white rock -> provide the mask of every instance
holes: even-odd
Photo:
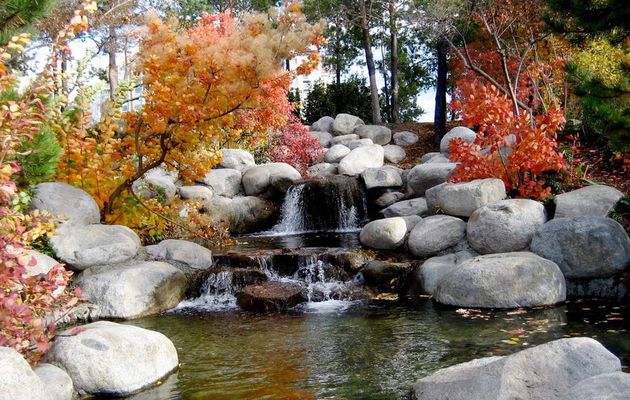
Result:
[[[352,151],[344,145],[340,144],[335,144],[325,153],[324,157],[324,161],[328,163],[338,163],[347,155]]]
[[[443,277],[447,275],[456,268],[458,264],[473,257],[472,253],[465,251],[460,251],[460,252],[448,254],[441,256],[433,257],[428,259],[414,271],[414,279],[418,282],[423,293],[432,295],[435,293],[438,284]]]
[[[255,165],[255,161],[253,155],[249,152],[245,150],[239,149],[222,149],[222,158],[217,168],[223,168],[234,169],[238,170],[242,172],[249,167]]]
[[[38,365],[33,369],[43,383],[48,394],[51,400],[72,400],[74,393],[73,382],[69,375],[62,369],[52,364],[43,363]]]
[[[68,373],[72,379],[75,389],[81,394],[113,396],[126,396],[137,392],[159,381],[178,367],[178,356],[174,345],[167,337],[160,333],[133,326],[102,321],[82,326],[83,331],[72,335],[69,330],[57,336],[46,356],[46,361],[62,366]]]
[[[83,225],[100,223],[100,211],[98,205],[90,195],[84,191],[64,183],[48,182],[38,184],[35,188],[34,195],[31,202],[31,208],[46,211],[56,216],[67,218],[65,223]]]
[[[361,174],[366,168],[375,168],[383,166],[384,156],[383,146],[374,144],[372,145],[367,145],[359,147],[353,150],[345,157],[340,161],[338,169],[340,174],[354,176]]]
[[[428,210],[426,200],[425,198],[417,198],[414,199],[402,201],[395,203],[381,211],[381,214],[385,217],[406,216],[413,215],[424,216],[428,214]]]
[[[209,187],[197,185],[195,186],[184,186],[178,188],[181,199],[188,200],[203,202],[207,201],[213,197],[214,193]]]
[[[430,153],[425,153],[421,158],[421,163],[426,163],[432,159],[438,156],[442,156],[443,157],[442,153],[438,152],[428,152]]]
[[[425,192],[426,201],[430,212],[434,213],[438,212],[449,215],[465,217],[469,217],[474,211],[483,206],[503,199],[507,196],[503,180],[492,178],[487,179],[480,179],[462,183],[445,183],[432,187]]]
[[[357,125],[363,125],[364,123],[361,119],[355,116],[348,114],[341,113],[336,116],[333,122],[332,127],[332,133],[337,136],[342,135],[352,134],[354,130]]]
[[[243,175],[242,183],[247,196],[255,196],[263,194],[272,188],[273,180],[285,180],[289,182],[294,182],[302,178],[299,172],[289,164],[283,163],[269,163],[250,167]]]
[[[396,145],[403,146],[409,146],[414,144],[418,142],[419,138],[415,133],[407,131],[400,131],[402,132],[397,132],[393,134],[393,140]]]
[[[314,131],[318,131],[331,133],[333,132],[332,127],[333,129],[334,118],[333,118],[329,116],[325,116],[323,117],[322,117],[311,125],[311,130]]]
[[[312,166],[308,168],[308,175],[312,177],[323,177],[337,174],[337,167],[335,164],[325,163],[319,163]]]
[[[456,164],[452,163],[427,163],[418,165],[412,168],[408,174],[407,181],[408,190],[412,193],[418,196],[424,196],[427,189],[438,185],[447,181]]]
[[[406,152],[402,147],[395,145],[383,145],[384,151],[384,156],[386,161],[392,163],[396,164],[401,162],[406,156]]]
[[[190,241],[182,240],[168,239],[154,245],[144,247],[149,257],[154,260],[181,263],[194,270],[203,270],[211,267],[213,262],[212,257],[212,252],[208,249]]]
[[[18,352],[11,348],[5,347],[0,347],[0,399],[5,400],[50,400],[50,394],[46,389],[43,382],[31,368],[27,362]]]
[[[330,147],[333,136],[332,134],[328,132],[316,131],[310,131],[309,133],[317,139],[322,147]]]
[[[467,239],[473,249],[481,254],[502,253],[517,251],[527,249],[536,230],[546,222],[546,211],[542,204],[533,200],[523,199],[508,199],[486,205],[473,212],[468,221],[467,230]]]
[[[364,226],[360,234],[360,240],[363,245],[377,249],[394,249],[403,244],[407,229],[405,220],[399,217],[395,217],[372,221]]]
[[[333,146],[339,144],[341,144],[345,146],[358,140],[360,140],[359,136],[355,134],[349,134],[347,135],[343,135],[334,137],[331,141],[331,145]]]
[[[583,216],[599,216],[606,217],[612,211],[619,200],[624,197],[623,193],[616,189],[605,185],[593,185],[555,196],[554,201],[556,205],[555,214],[555,218]]]
[[[353,140],[346,143],[345,145],[351,150],[362,146],[374,144],[372,140],[370,139],[359,139],[357,140]]]
[[[570,389],[563,398],[563,400],[628,400],[630,397],[630,374],[619,371],[615,371],[590,377],[581,381]]]
[[[50,239],[50,243],[58,259],[73,269],[80,270],[99,265],[122,263],[133,258],[137,255],[141,245],[140,239],[132,230],[124,226],[116,225],[107,225],[93,224],[95,225],[75,226],[57,230],[57,234]]]
[[[384,126],[376,125],[360,125],[355,128],[354,133],[360,136],[361,138],[370,139],[376,144],[383,145],[390,143],[392,138],[392,134],[390,129]]]
[[[476,133],[470,129],[466,127],[455,127],[448,132],[440,141],[440,152],[445,153],[449,153],[449,145],[450,141],[456,138],[462,139],[468,143],[472,143],[476,138]]]
[[[186,286],[186,278],[183,272],[168,263],[152,261],[126,265],[95,267],[85,271],[74,282],[82,289],[85,299],[99,306],[102,317],[131,319],[160,313],[174,307],[183,299]]]
[[[142,179],[136,180],[132,185],[132,189],[135,194],[146,199],[156,198],[158,199],[162,198],[169,199],[173,198],[177,192],[177,188],[172,180],[166,176],[149,176]]]
[[[60,263],[51,257],[45,254],[36,251],[29,248],[26,252],[30,256],[34,257],[37,263],[35,266],[28,266],[27,269],[26,277],[34,276],[42,274],[47,274],[53,266],[54,266]]]
[[[233,197],[242,192],[242,172],[236,169],[223,168],[221,169],[213,169],[208,172],[203,179],[203,183],[211,188],[213,193],[216,195],[227,197]]]
[[[361,173],[361,176],[365,184],[367,189],[379,188],[396,187],[402,186],[402,179],[396,170],[388,168],[368,168]]]

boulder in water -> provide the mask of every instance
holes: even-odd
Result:
[[[263,312],[284,312],[293,307],[307,300],[303,292],[303,288],[298,284],[290,282],[269,281],[261,284],[250,285],[243,288],[238,295],[237,300],[237,304],[243,309],[248,311]]]
[[[403,287],[407,281],[407,278],[412,268],[410,263],[395,263],[379,261],[371,261],[363,268],[363,274],[366,284],[377,288],[382,291],[385,291],[393,293],[399,292]]]

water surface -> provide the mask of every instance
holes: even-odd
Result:
[[[622,365],[630,364],[630,335],[625,329],[630,314],[628,306],[610,303],[579,301],[552,309],[500,312],[470,312],[437,306],[430,300],[421,299],[411,302],[336,302],[314,303],[293,313],[260,315],[238,311],[207,313],[179,312],[133,321],[127,323],[162,332],[173,341],[178,350],[181,368],[158,387],[134,396],[135,400],[156,399],[406,399],[415,380],[441,368],[480,357],[507,354],[563,337],[576,336],[594,337],[622,359]]]

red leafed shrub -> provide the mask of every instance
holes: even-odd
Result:
[[[565,158],[557,151],[556,132],[565,121],[563,111],[552,107],[546,114],[535,116],[535,127],[531,126],[530,116],[523,112],[517,116],[513,116],[510,99],[493,86],[473,81],[458,82],[458,88],[463,94],[453,105],[461,111],[465,125],[477,127],[477,140],[470,144],[460,139],[452,140],[450,144],[451,160],[460,161],[451,176],[451,181],[458,182],[491,177],[497,177],[504,181],[507,191],[522,197],[546,200],[551,196],[551,188],[541,176],[545,172],[565,170],[566,166]]]
[[[309,134],[308,128],[301,123],[298,118],[292,115],[286,125],[282,128],[280,132],[273,137],[271,145],[270,156],[271,160],[275,162],[284,162],[290,164],[295,168],[304,176],[307,172],[308,166],[321,160],[323,156],[323,150],[317,138]]]

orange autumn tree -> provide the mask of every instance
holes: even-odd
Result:
[[[453,55],[453,71],[457,79],[452,107],[463,119],[464,124],[476,130],[478,135],[476,141],[470,145],[459,139],[451,142],[451,158],[459,162],[450,179],[456,182],[489,177],[501,177],[509,191],[518,196],[545,199],[551,195],[551,189],[544,177],[545,173],[564,170],[566,166],[564,158],[557,150],[556,135],[564,122],[564,108],[566,100],[564,65],[570,49],[562,39],[551,34],[541,17],[542,1],[506,0],[437,0],[444,3],[440,10],[452,10],[453,3],[461,10],[457,19],[445,16],[440,20],[442,36],[449,42]]]
[[[101,206],[104,220],[115,220],[117,212],[124,212],[132,196],[131,186],[149,170],[163,164],[178,171],[183,181],[190,181],[201,176],[221,160],[220,148],[237,141],[251,146],[285,124],[291,109],[287,94],[293,74],[282,69],[282,61],[304,54],[306,61],[297,69],[297,73],[306,73],[316,66],[319,59],[317,48],[321,41],[322,26],[308,24],[298,4],[292,3],[285,8],[245,15],[238,21],[228,12],[212,15],[204,14],[196,25],[189,29],[180,29],[175,22],[162,20],[155,13],[148,16],[138,55],[137,74],[142,81],[144,105],[140,111],[107,116],[98,126],[66,136],[66,156],[60,169],[64,171],[65,178],[94,195]]]

